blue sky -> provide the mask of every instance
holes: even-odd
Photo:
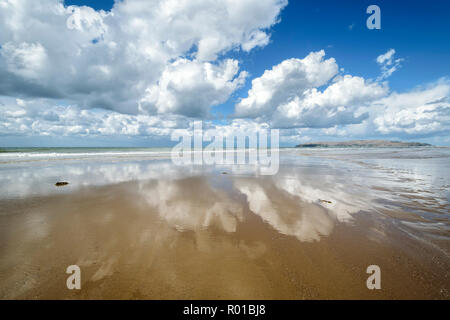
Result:
[[[376,79],[379,73],[379,68],[375,60],[377,56],[393,48],[406,60],[404,64],[405,70],[400,70],[390,78],[390,86],[393,90],[402,91],[449,75],[450,65],[450,50],[448,14],[450,7],[450,1],[384,1],[326,0],[291,1],[281,14],[281,21],[271,29],[271,41],[266,47],[246,53],[240,52],[232,52],[227,55],[242,60],[242,68],[246,70],[253,76],[260,76],[268,68],[286,59],[306,56],[309,52],[324,49],[328,55],[335,57],[339,64],[352,74]],[[369,30],[366,26],[366,8],[373,3],[380,7],[382,15],[382,30]],[[111,10],[114,1],[92,1],[88,0],[78,1],[74,0],[70,1],[65,0],[66,5],[86,5],[96,9]],[[223,108],[217,107],[225,114],[232,113],[234,104],[240,95],[245,95],[252,83],[248,82],[245,86],[237,92],[236,97],[225,104]]]
[[[13,125],[5,124],[0,133],[0,145],[163,145],[168,142],[166,126],[155,130],[139,127],[130,134],[130,130],[107,129],[89,130],[87,126],[102,126],[95,122],[77,124],[77,118],[57,125],[63,128],[60,135],[53,125],[50,131],[45,133],[47,120],[33,120],[33,115],[39,118],[44,110],[55,108],[54,114],[64,113],[64,107],[72,107],[106,117],[104,110],[133,117],[141,114],[152,117],[156,115],[161,123],[169,119],[182,127],[192,118],[210,121],[212,125],[230,125],[234,119],[241,126],[249,127],[266,123],[273,128],[281,127],[286,137],[283,143],[290,146],[298,142],[317,140],[344,140],[352,138],[373,138],[423,141],[441,145],[450,145],[448,81],[450,66],[450,49],[448,16],[450,2],[446,1],[292,1],[285,6],[274,0],[263,7],[255,2],[255,12],[261,13],[261,20],[243,17],[243,21],[224,21],[225,28],[227,23],[245,26],[253,24],[244,34],[258,30],[265,32],[265,40],[247,50],[248,45],[239,34],[231,34],[223,42],[235,36],[237,40],[207,53],[203,59],[196,40],[205,36],[204,32],[181,39],[164,38],[161,43],[192,41],[193,47],[170,56],[160,65],[148,65],[150,70],[167,68],[150,78],[140,75],[117,85],[121,88],[128,86],[133,90],[143,81],[163,98],[174,93],[160,84],[166,79],[169,84],[177,81],[179,64],[173,62],[188,57],[182,65],[193,64],[204,67],[207,63],[218,65],[228,59],[235,61],[239,66],[233,76],[200,107],[187,111],[200,95],[201,88],[209,88],[208,81],[191,90],[193,98],[182,100],[188,95],[184,90],[182,97],[173,96],[176,108],[152,97],[146,99],[144,87],[133,99],[124,98],[123,106],[110,104],[120,92],[104,88],[96,83],[91,92],[83,84],[91,81],[88,75],[76,82],[65,78],[68,87],[54,99],[42,90],[49,82],[40,83],[27,92],[19,77],[32,77],[35,73],[18,71],[9,65],[8,54],[16,56],[27,50],[44,51],[48,58],[52,52],[51,42],[38,33],[34,35],[14,35],[12,30],[6,30],[7,37],[0,37],[6,74],[19,83],[16,87],[10,86],[0,90],[2,106],[13,108],[27,108],[27,119],[22,124],[41,129],[8,131]],[[113,28],[132,21],[132,16],[116,21],[98,14],[99,10],[120,12],[120,8],[113,7],[113,1],[64,1],[64,5],[90,6],[96,13],[80,11],[75,29],[79,32],[74,40],[85,53],[83,67],[100,66],[105,70],[113,69],[103,59],[109,52],[86,47],[79,44],[89,35],[99,34],[105,43],[118,33],[109,34]],[[289,59],[305,59],[311,52],[325,51],[322,61],[333,58],[338,69],[321,83],[304,85],[303,77],[295,80],[300,84],[296,93],[286,92],[287,79],[307,64],[288,65]],[[351,92],[370,90],[380,92],[343,100],[338,94],[333,96],[340,101],[329,101],[324,91],[345,75],[349,77],[347,86],[336,86],[335,90],[351,85],[349,80],[363,79],[362,87],[354,87]],[[373,3],[381,8],[381,30],[369,30],[366,26],[366,8]],[[260,105],[250,98],[254,78],[274,85],[255,90],[255,97],[271,92],[273,100]],[[388,77],[380,78],[382,66],[376,59],[392,49],[394,53],[385,68],[397,67]],[[316,111],[332,114],[329,120],[315,123],[312,104],[317,104]],[[263,77],[264,72],[280,66],[271,78]],[[325,94],[319,98],[309,91],[313,89]],[[284,119],[279,116],[287,111],[294,116]],[[335,116],[342,107],[347,108],[343,114]],[[317,62],[317,68],[325,68],[325,63]],[[222,70],[234,71],[231,64]],[[55,24],[53,30],[67,26]],[[59,1],[46,0],[49,6]],[[40,82],[34,78],[23,83]],[[128,118],[125,122],[134,123],[135,118]],[[152,9],[144,8],[149,10],[148,19],[153,15]],[[100,32],[97,24],[106,25]],[[173,26],[169,23],[165,28],[170,31]],[[238,80],[240,72],[247,73]],[[11,39],[21,38],[16,44]],[[122,5],[122,9],[128,5],[126,0]],[[140,45],[143,41],[138,39],[135,44]],[[134,62],[147,61],[145,57]],[[145,107],[133,107],[139,103]]]

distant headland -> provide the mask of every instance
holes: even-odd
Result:
[[[340,141],[320,142],[316,142],[300,144],[296,145],[296,147],[301,148],[324,148],[328,147],[332,148],[359,147],[413,147],[432,146],[426,143],[412,142],[391,141],[383,140],[352,140],[350,141]]]

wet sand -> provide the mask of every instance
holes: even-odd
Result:
[[[313,179],[309,176],[296,177],[285,173],[299,168],[285,166],[276,177],[259,177],[234,173],[220,174],[225,169],[188,175],[172,175],[100,185],[79,186],[73,189],[51,189],[46,193],[0,199],[0,298],[5,299],[450,299],[450,250],[447,212],[449,204],[435,204],[432,197],[420,199],[424,194],[416,191],[418,203],[411,190],[404,194],[413,197],[408,204],[416,210],[402,209],[401,200],[384,198],[376,193],[393,194],[393,186],[371,185],[369,194],[343,185],[327,171],[313,172]],[[65,268],[74,264],[81,267],[81,290],[67,290]],[[373,263],[381,268],[381,290],[368,290],[366,268]],[[435,210],[432,222],[425,218],[430,212],[422,209]],[[441,218],[443,226],[432,229]],[[367,186],[371,182],[361,175]],[[418,234],[421,226],[427,232]]]

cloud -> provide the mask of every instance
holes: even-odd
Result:
[[[236,106],[236,115],[239,117],[246,117],[255,118],[274,111],[280,104],[284,103],[300,94],[308,89],[326,84],[338,71],[338,66],[333,58],[325,60],[323,58],[326,53],[322,50],[317,52],[313,52],[303,59],[298,59],[294,58],[286,60],[264,72],[262,76],[252,80],[252,86],[248,93],[248,97],[241,100]]]
[[[393,93],[382,99],[373,103],[378,106],[379,111],[374,121],[377,131],[383,134],[405,134],[417,136],[450,132],[450,81],[443,79],[424,88],[420,88],[406,93]]]
[[[45,48],[39,43],[24,43],[16,44],[8,42],[9,43],[4,44],[1,51],[1,55],[5,60],[7,70],[12,73],[18,76],[29,79],[38,79],[39,75],[45,68],[48,62],[48,59]]]
[[[387,82],[375,81],[356,76],[339,74],[337,62],[332,58],[324,59],[325,53],[323,51],[313,52],[303,59],[288,59],[264,72],[262,76],[254,78],[247,97],[242,99],[235,107],[235,117],[246,119],[275,128],[285,129],[281,131],[284,141],[293,141],[304,136],[349,138],[386,137],[392,136],[408,138],[435,135],[443,135],[450,131],[450,85],[447,78],[404,93],[390,92]],[[395,59],[395,50],[392,49],[377,58],[377,62],[387,70],[384,79],[396,69],[402,59]]]
[[[135,0],[117,1],[111,11],[97,11],[89,7],[65,6],[62,0],[19,0],[0,2],[0,78],[5,80],[0,83],[0,95],[24,98],[60,98],[83,108],[105,108],[124,113],[150,112],[152,103],[154,111],[197,115],[206,111],[208,106],[226,100],[243,78],[236,79],[227,72],[233,71],[239,76],[236,62],[224,62],[222,56],[230,50],[249,51],[256,47],[263,46],[269,42],[269,28],[279,21],[279,13],[288,3],[284,0],[272,0],[180,1],[176,0],[154,1]],[[186,64],[196,71],[200,78],[184,78],[186,82],[190,82],[194,88],[208,87],[214,89],[203,99],[201,107],[186,105],[185,97],[186,91],[165,87],[164,83],[175,73],[186,71]],[[139,108],[139,103],[151,90],[168,93],[175,107],[168,106],[157,99],[146,107]],[[207,72],[208,67],[214,75],[210,76]],[[225,77],[218,76],[222,72],[226,73]],[[184,110],[192,107],[200,110]],[[183,70],[174,71],[177,66]]]
[[[368,115],[362,122],[353,124],[337,124],[328,128],[302,128],[300,132],[294,132],[284,131],[285,139],[291,139],[294,144],[296,139],[304,141],[306,137],[314,137],[314,141],[341,139],[404,139],[408,140],[435,137],[445,138],[450,132],[450,82],[446,79],[441,79],[437,81],[406,92],[391,92],[381,98],[372,100],[359,111]],[[433,142],[440,144],[439,139]]]
[[[388,88],[384,85],[366,80],[362,78],[349,75],[338,76],[338,66],[334,58],[322,59],[326,53],[322,50],[317,52],[313,52],[303,59],[288,59],[275,66],[270,70],[266,70],[262,76],[253,80],[251,88],[248,93],[248,97],[241,100],[236,106],[236,116],[254,118],[258,121],[264,121],[275,127],[282,128],[298,127],[325,128],[340,124],[359,123],[367,117],[367,113],[359,113],[358,109],[373,100],[386,95]],[[322,92],[317,88],[329,84]]]
[[[186,118],[175,115],[167,115],[163,118],[157,116],[143,115],[131,115],[99,109],[81,109],[77,106],[53,105],[47,100],[25,100],[2,97],[0,101],[0,136],[87,136],[91,137],[100,136],[156,136],[167,137],[176,128],[189,127],[190,123]]]
[[[207,115],[210,107],[225,102],[231,94],[244,83],[247,74],[244,70],[238,74],[239,67],[237,61],[229,59],[222,61],[218,66],[207,62],[192,61],[187,59],[178,59],[164,70],[158,84],[152,86],[147,89],[146,94],[140,101],[139,106],[140,111],[151,114],[158,113],[174,113],[192,117],[198,117]]]
[[[364,112],[358,112],[359,107],[366,105],[367,102],[386,94],[387,88],[375,83],[371,83],[360,77],[354,77],[347,74],[329,86],[322,92],[314,88],[305,91],[301,97],[296,97],[288,103],[278,107],[272,116],[271,123],[278,127],[291,127],[328,128],[336,124],[344,125],[348,124],[359,123],[368,117],[368,113]]]
[[[380,81],[386,79],[392,75],[392,73],[396,71],[401,65],[401,63],[404,59],[401,58],[395,59],[394,56],[396,52],[395,49],[390,49],[385,53],[383,54],[378,56],[376,60],[379,65],[381,68],[382,73],[381,74],[377,79],[377,81]]]
[[[230,123],[216,124],[211,121],[203,121],[203,130],[214,129],[223,136],[229,136],[238,133],[250,135],[258,130],[274,128],[277,123],[280,128],[280,140],[282,144],[296,144],[302,141],[359,138],[382,138],[390,137],[407,139],[437,136],[446,137],[450,132],[450,82],[446,78],[404,93],[386,92],[387,88],[366,82],[364,79],[347,75],[339,78],[322,91],[315,89],[310,90],[304,100],[294,100],[288,109],[279,108],[274,116],[266,121],[258,119],[233,119]],[[131,115],[100,109],[84,109],[71,105],[54,105],[53,100],[41,99],[19,99],[0,97],[0,137],[10,136],[87,137],[92,138],[104,136],[153,137],[167,142],[173,130],[185,129],[192,130],[193,123],[183,116],[166,114],[162,115]],[[361,99],[364,103],[353,111],[339,110],[334,114],[327,114],[328,110],[335,110],[329,105],[355,105]],[[291,116],[289,108],[293,108],[296,117]],[[358,92],[359,95],[349,95],[348,92]]]

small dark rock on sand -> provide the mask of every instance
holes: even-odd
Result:
[[[326,203],[327,203],[331,204],[332,202],[327,200],[319,199],[319,202]]]
[[[55,186],[64,186],[70,184],[68,182],[60,181],[61,182],[57,182],[56,181]]]

